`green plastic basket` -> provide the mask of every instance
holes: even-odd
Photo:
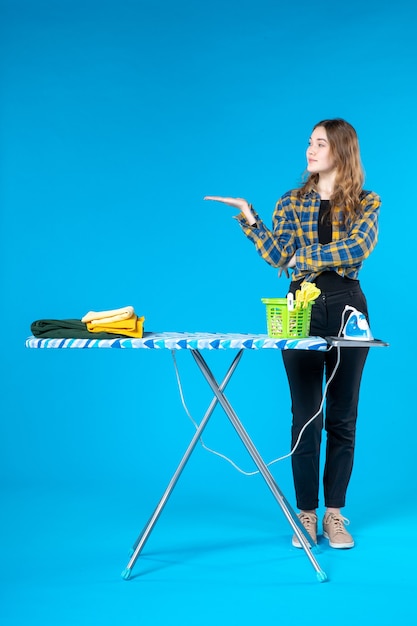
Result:
[[[265,298],[261,300],[266,306],[267,328],[267,335],[273,338],[305,338],[309,336],[310,329],[311,311],[313,302],[308,302],[306,308],[299,308],[289,311],[286,298]]]

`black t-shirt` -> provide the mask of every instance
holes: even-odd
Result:
[[[321,273],[314,281],[317,287],[323,292],[339,291],[358,283],[359,281],[343,277],[333,271],[328,270]],[[318,220],[318,233],[319,243],[323,245],[330,243],[332,239],[331,209],[329,200],[321,200],[320,204]],[[291,283],[290,290],[293,294],[299,288],[304,279]]]
[[[332,242],[332,225],[330,215],[330,200],[321,200],[320,204],[318,220],[318,228],[319,244],[326,244]]]

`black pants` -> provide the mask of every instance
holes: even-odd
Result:
[[[329,386],[326,397],[324,426],[327,434],[326,453],[323,479],[325,507],[341,508],[345,505],[346,493],[353,466],[357,412],[361,378],[369,348],[340,348],[341,359],[335,376]],[[292,448],[303,426],[318,411],[322,398],[324,379],[328,380],[334,370],[337,359],[337,349],[333,348],[327,352],[287,350],[282,352],[283,359],[289,383],[292,402]],[[318,505],[321,434],[323,427],[323,414],[320,414],[306,429],[292,458],[293,477],[298,508],[302,510],[316,509]],[[339,333],[343,308],[348,304],[354,306],[368,318],[366,299],[358,283],[350,289],[322,294],[313,305],[310,334],[320,336],[335,336]]]

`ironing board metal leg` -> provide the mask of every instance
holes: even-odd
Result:
[[[319,581],[323,582],[328,579],[326,575],[311,552],[310,547],[315,545],[311,537],[300,523],[298,518],[275,481],[269,470],[232,407],[217,383],[210,369],[199,351],[193,349],[192,354],[199,368],[235,429],[267,484],[300,542],[303,549],[315,570]]]
[[[160,515],[172,492],[182,472],[202,434],[218,402],[216,395],[212,400],[191,441],[168,485],[153,513],[134,544],[131,557],[126,567],[123,571],[121,575],[124,579],[128,579],[135,564]],[[243,354],[243,350],[239,350],[231,364],[219,388],[221,392],[226,388]]]

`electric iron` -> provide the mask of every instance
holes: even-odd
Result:
[[[355,340],[372,341],[374,338],[372,334],[368,323],[364,314],[359,311],[355,308],[349,305],[346,305],[342,315],[350,311],[350,314],[346,322],[342,331],[342,338],[350,340]]]

